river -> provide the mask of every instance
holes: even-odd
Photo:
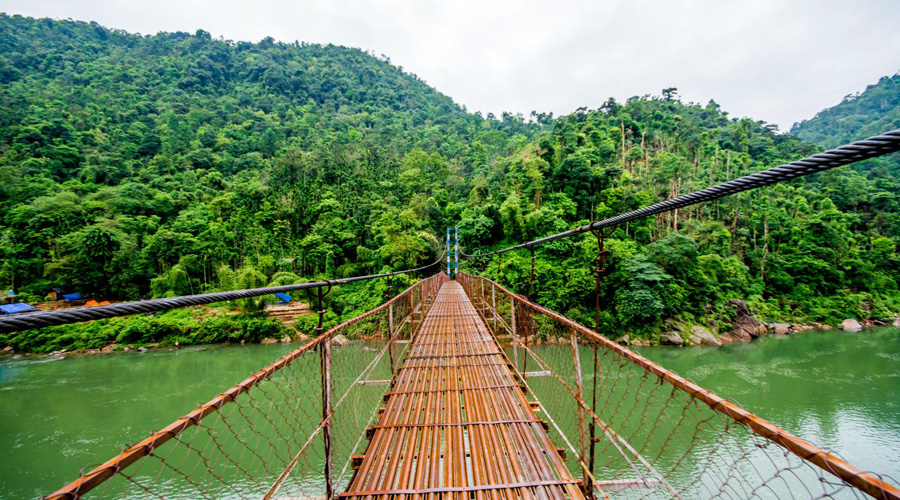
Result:
[[[51,492],[78,476],[79,469],[111,458],[123,444],[140,440],[270,362],[298,345],[266,345],[190,347],[176,351],[162,350],[145,353],[122,353],[66,357],[63,361],[37,355],[13,361],[9,356],[0,357],[0,498],[32,498]],[[825,448],[834,450],[860,468],[900,477],[900,379],[900,328],[878,328],[851,335],[840,331],[810,332],[788,336],[771,336],[748,343],[717,348],[639,348],[641,354],[726,397],[734,399],[748,409]]]

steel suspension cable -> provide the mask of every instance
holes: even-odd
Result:
[[[0,333],[6,333],[37,328],[152,312],[261,296],[265,295],[326,287],[411,273],[428,269],[440,264],[444,259],[443,250],[441,256],[435,261],[427,265],[411,269],[378,274],[311,282],[299,284],[211,293],[127,302],[98,306],[71,308],[11,315],[0,318]]]
[[[494,251],[475,254],[468,254],[460,250],[459,254],[466,258],[479,258],[532,247],[560,239],[599,229],[618,225],[654,215],[721,198],[729,195],[786,181],[872,158],[900,151],[900,129],[862,140],[782,165],[751,174],[685,195],[658,203],[630,212],[553,235]]]

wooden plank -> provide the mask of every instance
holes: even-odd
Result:
[[[545,422],[541,421],[510,370],[509,362],[496,340],[457,282],[446,282],[424,317],[402,363],[378,421],[370,432],[370,442],[357,472],[343,496],[387,500],[391,499],[420,500],[443,498],[450,500],[584,500],[584,494],[548,435]]]

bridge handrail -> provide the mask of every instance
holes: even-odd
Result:
[[[54,493],[42,498],[46,500],[69,500],[76,499],[105,482],[119,472],[150,454],[156,449],[198,423],[205,418],[267,379],[275,373],[291,364],[291,362],[312,351],[350,326],[388,309],[399,302],[409,300],[408,293],[428,280],[424,280],[411,286],[383,304],[360,315],[336,325],[297,349],[283,356],[189,413],[141,441],[129,447],[113,458],[105,462]],[[437,278],[443,274],[439,273],[430,278]]]
[[[592,330],[562,315],[530,301],[526,297],[512,292],[493,280],[483,277],[460,272],[460,276],[465,280],[471,278],[483,280],[495,286],[502,293],[536,311],[574,330],[609,350],[630,361],[642,369],[706,405],[711,409],[748,428],[755,434],[787,450],[798,457],[811,463],[873,497],[895,500],[900,500],[900,489],[875,475],[858,469],[844,460],[787,431],[696,384],[628,349]]]
[[[25,330],[144,313],[157,312],[172,309],[287,292],[333,286],[423,271],[440,264],[444,258],[442,254],[435,262],[417,268],[370,275],[311,282],[299,284],[230,291],[117,303],[103,306],[81,307],[34,312],[0,317],[0,333],[8,333]]]

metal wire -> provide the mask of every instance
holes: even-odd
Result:
[[[490,252],[474,254],[468,254],[460,250],[459,254],[466,258],[483,257],[535,246],[590,231],[617,225],[700,203],[714,200],[733,194],[786,181],[872,158],[900,151],[900,128],[796,161],[744,176],[724,183],[597,222],[542,238]]]
[[[325,287],[412,273],[428,269],[439,264],[444,258],[442,254],[437,260],[425,266],[411,269],[378,274],[289,285],[202,294],[119,303],[102,306],[80,307],[20,314],[0,317],[0,333],[8,333],[18,331],[129,315],[162,311],[177,308],[193,306],[287,292]]]
[[[344,322],[283,357],[179,419],[88,472],[45,499],[72,500],[88,495],[92,498],[207,498],[248,499],[320,496],[326,493],[325,485],[331,485],[333,491],[343,491],[351,479],[344,475],[360,442],[395,374],[398,343],[411,337],[417,317],[424,316],[445,277],[440,273],[413,285],[388,302],[364,314]],[[338,347],[338,335],[354,341],[349,345]]]
[[[514,362],[515,369],[552,420],[558,423],[550,437],[569,444],[572,453],[566,461],[573,473],[580,469],[582,479],[606,498],[861,498],[862,492],[878,499],[900,499],[900,491],[889,478],[866,472],[697,385],[561,315],[533,303],[486,278],[460,273],[459,279],[480,314],[498,336],[507,331],[513,340],[513,356],[533,359],[539,371],[527,372],[525,363]],[[601,432],[597,439],[586,439],[592,421]],[[515,304],[515,316],[506,312],[505,305]],[[600,397],[589,401],[586,395],[593,393]]]

